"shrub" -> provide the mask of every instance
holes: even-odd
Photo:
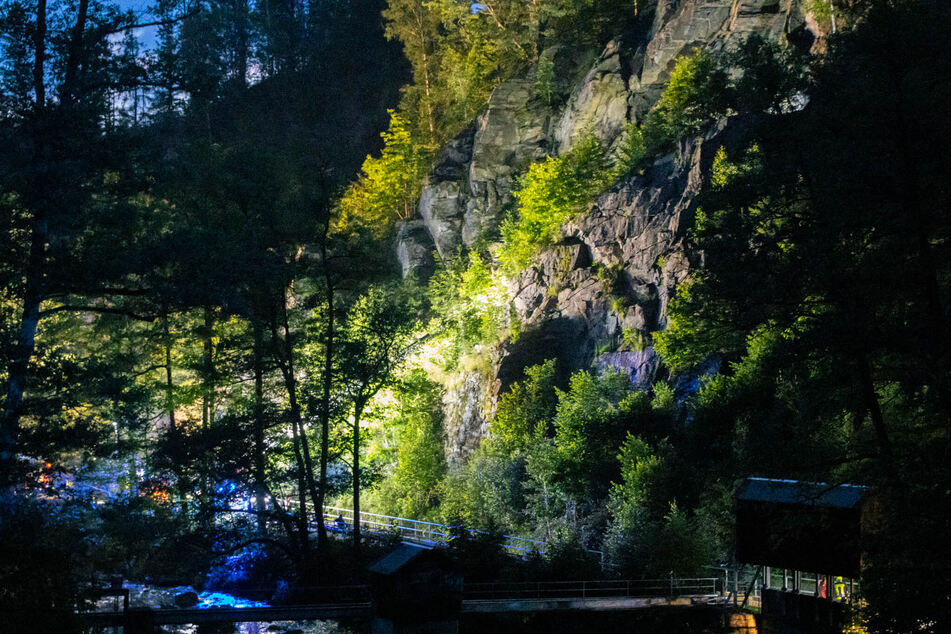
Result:
[[[639,329],[635,328],[628,328],[623,330],[623,346],[629,350],[640,351],[646,348],[650,342],[650,336]]]
[[[493,343],[517,332],[517,320],[508,298],[507,290],[499,277],[483,260],[479,253],[472,250],[467,258],[459,257],[444,262],[429,283],[429,300],[437,319],[441,324],[448,343],[444,358],[444,365],[448,370],[457,367],[459,360],[481,344]]]
[[[614,180],[620,180],[634,175],[642,169],[646,155],[646,149],[643,132],[634,122],[627,124],[619,142],[616,152],[613,173]]]
[[[538,98],[550,105],[552,101],[555,73],[554,55],[548,52],[540,55],[537,66],[535,85],[535,93]]]
[[[521,189],[513,194],[518,204],[517,216],[508,218],[501,226],[503,242],[499,255],[501,267],[506,274],[513,275],[525,268],[542,248],[554,244],[564,223],[585,208],[612,180],[604,150],[599,140],[591,134],[579,141],[571,151],[560,157],[550,157],[544,162],[533,164],[523,179]]]
[[[530,367],[525,372],[526,377],[523,381],[513,384],[510,390],[500,396],[495,418],[490,427],[492,444],[504,451],[510,453],[528,450],[533,441],[546,435],[549,421],[554,414],[556,405],[556,393],[555,388],[556,368],[554,360],[549,360],[542,364]]]
[[[670,150],[676,141],[687,134],[696,131],[701,124],[725,112],[729,77],[723,67],[713,55],[703,50],[698,50],[691,56],[678,59],[667,86],[658,102],[645,118],[642,129],[646,154],[653,155]]]
[[[619,315],[623,315],[631,304],[629,298],[625,297],[615,297],[612,302],[612,311]]]

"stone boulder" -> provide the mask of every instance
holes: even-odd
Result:
[[[594,361],[593,366],[595,370],[600,371],[611,369],[619,371],[628,375],[632,384],[639,389],[649,389],[657,378],[661,363],[659,357],[652,347],[648,346],[641,350],[612,352],[599,355]]]
[[[421,193],[419,205],[419,214],[432,239],[441,257],[445,258],[450,257],[457,251],[461,243],[461,236],[464,219],[465,205],[465,198],[460,189],[459,183],[451,180],[434,182],[424,187]]]
[[[187,590],[177,594],[172,598],[176,607],[183,608],[190,608],[199,604],[199,597],[198,593],[192,590]]]
[[[435,246],[425,223],[419,220],[403,221],[397,223],[396,250],[402,273],[404,278],[411,274],[416,275],[420,281],[425,282],[431,277],[435,270],[435,263],[433,252]]]
[[[615,40],[609,43],[600,57],[582,81],[580,87],[572,94],[554,131],[554,139],[560,154],[569,151],[575,142],[588,133],[593,134],[608,147],[620,136],[629,118],[628,114],[630,93],[628,83],[631,70],[625,69],[619,41]]]

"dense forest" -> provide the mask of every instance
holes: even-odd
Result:
[[[874,487],[882,508],[865,544],[854,631],[943,632],[951,624],[951,468],[951,23],[951,6],[936,0],[789,0],[763,9],[763,24],[781,9],[780,26],[699,35],[665,60],[658,34],[694,4],[629,0],[307,0],[161,0],[132,9],[105,0],[4,0],[0,5],[0,379],[0,611],[30,609],[55,625],[33,620],[23,631],[66,631],[90,581],[105,575],[219,584],[237,568],[273,590],[356,580],[376,547],[356,526],[345,542],[311,519],[329,505],[483,529],[486,537],[458,548],[473,579],[702,576],[710,566],[735,564],[733,494],[748,475]],[[672,227],[642,234],[671,248],[598,242],[612,210],[641,202],[681,208]],[[582,122],[580,103],[615,77],[623,78],[622,112],[607,127],[603,109]],[[502,564],[501,534],[545,540],[546,555]],[[517,120],[493,147],[486,138],[507,107]],[[466,197],[464,221],[439,215],[438,205]],[[411,231],[424,232],[422,256],[409,257]],[[570,317],[580,288],[595,298]],[[584,337],[557,327],[583,323]]]

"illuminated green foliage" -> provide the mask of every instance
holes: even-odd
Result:
[[[431,515],[439,500],[439,485],[446,472],[441,405],[441,390],[421,369],[414,369],[399,381],[394,392],[396,410],[387,425],[394,429],[396,461],[389,479],[374,494],[374,498],[381,501],[373,507],[408,517],[423,518]]]
[[[551,105],[553,93],[553,86],[555,79],[555,66],[553,54],[542,54],[539,59],[536,68],[535,91],[537,97],[547,104]]]
[[[490,426],[491,444],[510,454],[525,450],[540,439],[547,435],[549,422],[555,410],[556,399],[555,386],[555,360],[549,360],[543,364],[530,367],[525,372],[526,378],[522,381],[514,384],[509,391],[500,396],[495,418]]]
[[[478,346],[495,342],[511,334],[517,334],[517,322],[508,298],[508,292],[497,272],[493,271],[477,251],[471,251],[467,257],[458,257],[443,263],[429,283],[430,304],[442,335],[448,344],[444,359],[447,368],[455,367],[459,360]]]
[[[699,48],[693,55],[678,58],[661,98],[645,118],[642,128],[645,145],[649,154],[668,151],[677,140],[696,129],[703,123],[725,111],[725,99],[727,92],[728,75],[717,59],[709,52]]]
[[[346,233],[363,229],[368,230],[378,239],[388,234],[397,220],[409,219],[415,215],[422,179],[427,168],[427,153],[412,139],[407,120],[390,109],[390,123],[388,129],[380,134],[385,144],[379,157],[366,156],[358,182],[350,186],[339,202],[339,213],[335,223],[336,231]]]
[[[610,183],[611,178],[603,147],[596,137],[588,135],[577,143],[569,152],[560,157],[550,157],[543,162],[532,165],[522,181],[521,187],[514,195],[517,202],[517,215],[504,221],[501,227],[503,243],[498,255],[502,271],[511,276],[526,267],[541,249],[555,243],[560,233],[562,225],[584,209]]]

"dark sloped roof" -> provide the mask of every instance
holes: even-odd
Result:
[[[750,477],[740,487],[736,496],[737,500],[781,504],[812,506],[847,509],[855,509],[861,504],[868,492],[868,487],[851,484],[833,484]]]
[[[394,574],[406,565],[419,557],[423,554],[432,551],[431,547],[407,543],[403,543],[394,550],[371,565],[368,570],[372,573],[384,575]]]

